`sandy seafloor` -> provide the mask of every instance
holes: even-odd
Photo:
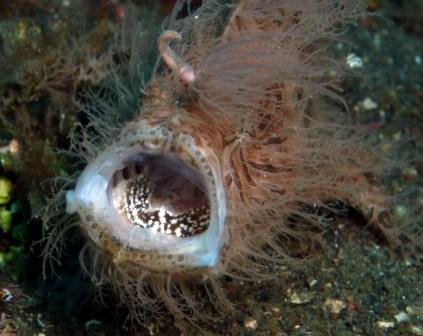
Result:
[[[11,228],[18,227],[21,231],[2,226],[0,241],[1,262],[0,275],[0,335],[181,335],[170,317],[161,323],[152,322],[147,328],[131,331],[122,326],[124,313],[111,307],[104,308],[92,301],[92,290],[75,263],[61,271],[61,281],[49,280],[43,283],[37,255],[39,248],[30,242],[40,239],[40,225],[34,220],[29,221],[30,209],[40,193],[39,182],[60,170],[63,165],[50,148],[66,146],[64,136],[78,116],[71,108],[58,108],[55,104],[70,104],[69,87],[80,89],[96,85],[101,77],[75,81],[75,72],[56,83],[53,91],[37,86],[49,67],[63,50],[73,45],[60,42],[84,29],[96,36],[87,43],[108,40],[113,24],[124,15],[124,8],[116,1],[52,1],[23,0],[0,2],[0,113],[4,118],[0,120],[0,143],[4,153],[11,140],[20,140],[18,152],[33,151],[24,159],[8,156],[2,157],[0,175],[13,183],[13,197],[5,206],[20,205],[12,217]],[[368,231],[360,217],[351,213],[350,216],[334,218],[333,230],[326,234],[327,248],[304,263],[277,268],[278,280],[255,283],[222,280],[237,309],[223,321],[212,321],[205,327],[211,335],[423,335],[423,269],[412,260],[404,260],[393,254],[378,233]],[[418,0],[368,0],[369,8],[375,15],[361,19],[358,25],[349,29],[350,46],[340,43],[335,46],[335,52],[343,57],[349,55],[357,61],[359,76],[347,78],[343,84],[345,96],[358,125],[370,129],[373,135],[388,143],[405,141],[404,152],[413,155],[423,150],[423,2]],[[387,182],[392,189],[416,190],[414,201],[423,206],[423,161],[411,162],[397,177]],[[398,217],[406,214],[411,204],[398,204],[392,209]],[[167,12],[171,1],[162,1],[161,15]],[[74,58],[75,64],[87,62],[82,54]],[[28,167],[36,157],[40,159],[39,166]],[[53,161],[56,166],[50,172],[44,171]],[[196,330],[188,331],[183,335],[198,334]],[[16,237],[15,231],[24,233],[25,237]],[[140,0],[130,8],[139,8]],[[13,246],[15,252],[5,257]]]

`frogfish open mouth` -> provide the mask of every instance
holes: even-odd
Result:
[[[67,212],[78,212],[84,222],[84,229],[92,241],[110,254],[116,263],[138,263],[146,269],[158,271],[181,271],[205,267],[216,267],[224,240],[226,215],[226,197],[221,175],[220,162],[212,149],[199,143],[189,133],[180,133],[165,125],[149,125],[146,121],[140,120],[123,131],[119,139],[95,160],[89,164],[79,178],[75,190],[67,192]]]
[[[379,182],[389,168],[380,154],[350,122],[344,108],[345,103],[337,94],[333,73],[342,74],[342,63],[328,57],[328,46],[340,35],[340,27],[362,15],[361,7],[356,0],[247,0],[235,1],[209,0],[192,9],[189,1],[179,1],[167,22],[167,29],[157,38],[159,57],[152,78],[144,88],[141,102],[127,121],[111,125],[106,122],[115,109],[113,104],[100,99],[98,114],[91,114],[91,126],[97,129],[91,140],[89,131],[76,142],[88,163],[66,194],[66,217],[57,223],[46,222],[46,232],[50,242],[55,242],[61,231],[76,222],[88,242],[80,255],[83,266],[98,285],[111,285],[136,318],[142,319],[145,311],[155,312],[165,306],[176,318],[191,317],[201,310],[199,287],[204,287],[203,296],[212,303],[227,303],[219,281],[220,276],[248,279],[272,276],[268,264],[284,262],[294,257],[287,248],[295,241],[299,244],[322,243],[321,234],[330,223],[317,209],[337,210],[335,204],[347,204],[358,209],[386,238],[395,248],[402,246],[400,237],[408,236],[408,253],[413,254],[422,239],[422,232],[411,234],[413,226],[392,225],[388,200]],[[122,100],[130,94],[120,79],[116,95]]]

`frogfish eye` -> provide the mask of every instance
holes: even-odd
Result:
[[[212,269],[217,266],[225,237],[226,201],[224,189],[220,173],[219,160],[211,149],[204,145],[198,146],[194,138],[187,134],[179,134],[161,126],[147,128],[140,125],[138,129],[133,127],[124,130],[118,141],[107,148],[92,162],[85,169],[78,180],[75,189],[67,193],[67,212],[78,213],[81,218],[82,230],[99,249],[109,254],[115,263],[132,263],[151,270],[163,272],[177,272],[194,270],[205,267]]]

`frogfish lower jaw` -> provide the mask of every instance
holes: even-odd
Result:
[[[67,212],[80,214],[82,230],[99,251],[107,252],[115,263],[134,263],[143,269],[161,272],[179,272],[194,271],[200,268],[217,268],[221,250],[225,242],[226,198],[221,175],[220,161],[213,150],[203,145],[199,146],[191,135],[184,133],[178,133],[162,126],[144,127],[140,122],[137,128],[132,126],[124,129],[117,141],[106,148],[83,171],[76,184],[75,189],[67,193]]]

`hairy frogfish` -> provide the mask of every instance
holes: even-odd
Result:
[[[402,225],[391,220],[390,208],[393,197],[386,193],[381,182],[392,166],[352,122],[345,102],[339,95],[339,82],[332,74],[344,74],[343,62],[330,57],[330,45],[339,39],[345,25],[363,15],[363,7],[356,0],[205,0],[194,5],[189,1],[181,0],[164,24],[166,28],[149,42],[156,51],[157,59],[150,79],[139,88],[138,106],[133,111],[125,111],[130,118],[114,122],[118,109],[124,109],[126,99],[134,99],[124,80],[116,78],[116,99],[95,98],[96,112],[87,113],[91,121],[74,139],[73,146],[86,165],[59,195],[66,204],[66,212],[46,220],[45,229],[47,238],[46,257],[52,256],[60,238],[69,227],[78,227],[87,241],[80,258],[83,267],[98,286],[111,286],[132,314],[142,322],[144,316],[166,309],[176,318],[192,318],[201,313],[202,302],[227,303],[221,277],[252,279],[272,277],[270,264],[282,264],[295,257],[288,248],[294,243],[322,244],[322,234],[330,224],[319,209],[336,212],[340,203],[356,208],[394,249],[402,250],[404,236],[408,242],[405,253],[416,256],[423,233],[410,224]],[[139,44],[142,34],[131,37]]]

